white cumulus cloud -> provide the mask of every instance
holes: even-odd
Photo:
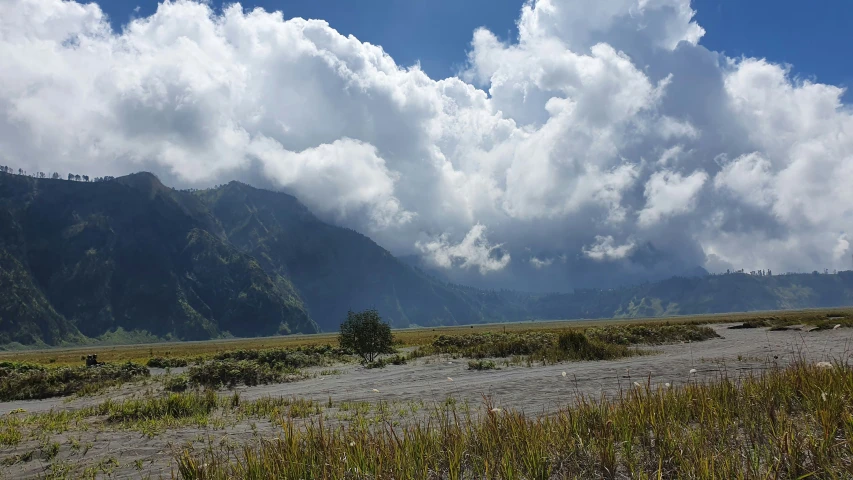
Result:
[[[511,258],[509,254],[500,251],[501,245],[490,245],[486,237],[486,229],[484,225],[477,224],[467,233],[459,244],[451,244],[446,235],[442,235],[435,239],[424,242],[416,242],[417,246],[435,266],[446,268],[456,265],[464,269],[475,267],[483,274],[502,269],[508,264]]]
[[[666,170],[653,173],[645,185],[645,196],[647,200],[645,208],[639,212],[638,222],[641,227],[649,227],[671,216],[688,213],[695,207],[696,196],[707,179],[707,174],[702,171],[696,171],[685,177],[678,173]]]
[[[598,235],[595,239],[595,243],[592,245],[583,249],[584,254],[591,259],[599,261],[604,260],[615,260],[624,258],[632,251],[635,245],[632,241],[618,246],[612,236],[602,236]]]
[[[102,176],[150,169],[171,185],[200,187],[237,179],[293,193],[323,219],[363,231],[396,254],[418,254],[457,280],[500,282],[488,285],[562,290],[587,283],[618,284],[647,275],[675,274],[693,267],[798,270],[852,267],[846,242],[853,222],[853,110],[842,102],[843,88],[793,77],[790,67],[759,58],[729,58],[705,48],[690,0],[532,0],[520,6],[517,37],[505,42],[484,28],[474,31],[460,75],[436,80],[416,67],[402,68],[382,48],[336,32],[324,20],[286,19],[281,13],[232,5],[213,11],[209,3],[180,0],[161,4],[152,15],[135,17],[119,31],[113,30],[98,4],[55,0],[0,0],[0,162],[16,169]]]

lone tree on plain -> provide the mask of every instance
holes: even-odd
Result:
[[[361,356],[364,362],[372,363],[380,354],[393,353],[393,337],[391,333],[390,325],[382,321],[376,309],[371,309],[361,312],[348,311],[347,320],[340,325],[339,343],[341,348],[352,351]]]

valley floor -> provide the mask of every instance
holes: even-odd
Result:
[[[334,367],[313,378],[291,383],[235,388],[241,402],[281,396],[314,400],[319,405],[332,405],[323,409],[324,422],[341,422],[351,418],[352,408],[374,408],[383,402],[395,422],[404,422],[407,414],[414,415],[450,398],[473,409],[480,409],[486,395],[497,408],[523,410],[527,415],[552,414],[580,395],[595,397],[615,394],[638,383],[654,387],[668,383],[674,387],[690,382],[714,381],[724,375],[730,378],[788,364],[798,358],[809,361],[847,361],[852,355],[853,329],[845,328],[808,332],[804,330],[771,331],[766,328],[729,329],[730,324],[712,325],[721,337],[705,341],[650,347],[657,353],[606,361],[566,362],[554,365],[504,365],[498,361],[499,370],[478,371],[468,370],[468,360],[444,355],[420,358],[403,365],[374,369],[348,364]],[[225,442],[237,445],[258,438],[272,438],[282,435],[282,428],[267,420],[237,419],[203,427],[177,427],[147,435],[138,431],[118,429],[96,423],[72,426],[66,431],[38,439],[28,438],[13,446],[0,446],[0,477],[5,478],[30,478],[50,476],[74,478],[109,475],[113,478],[169,478],[177,474],[174,458],[177,452],[191,445],[196,448]],[[93,396],[0,403],[0,415],[13,415],[22,408],[27,414],[50,411],[73,410],[96,405],[106,400],[145,395],[155,381],[151,379],[140,383],[127,384],[105,393]],[[46,442],[54,446],[48,455],[43,454]],[[221,391],[222,396],[234,395],[229,391]],[[152,370],[152,376],[162,372]]]

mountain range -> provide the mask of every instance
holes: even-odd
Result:
[[[94,182],[84,182],[0,173],[0,344],[59,345],[101,337],[121,330],[164,339],[196,340],[232,336],[255,336],[336,330],[348,311],[374,307],[395,327],[452,325],[536,319],[632,317],[853,305],[853,273],[762,276],[742,274],[685,276],[618,289],[581,291],[543,295],[504,290],[484,290],[452,284],[398,258],[360,233],[323,222],[292,196],[233,182],[216,188],[194,191],[176,190],[163,185],[152,173],[140,173]]]

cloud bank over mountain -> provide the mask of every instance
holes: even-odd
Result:
[[[30,171],[110,175],[150,169],[172,186],[201,187],[236,179],[293,193],[323,218],[362,231],[396,254],[422,256],[424,263],[461,282],[542,290],[623,283],[704,267],[714,272],[728,268],[795,270],[852,268],[849,236],[853,220],[853,109],[841,102],[842,88],[793,78],[788,67],[757,58],[730,58],[702,47],[703,28],[695,22],[689,0],[536,0],[520,9],[518,38],[504,43],[486,29],[473,32],[467,65],[455,78],[431,79],[416,67],[401,67],[380,47],[341,35],[322,20],[284,19],[281,14],[232,5],[217,13],[201,2],[162,3],[153,15],[131,21],[121,32],[113,31],[98,5],[44,0],[0,0],[0,163]]]

